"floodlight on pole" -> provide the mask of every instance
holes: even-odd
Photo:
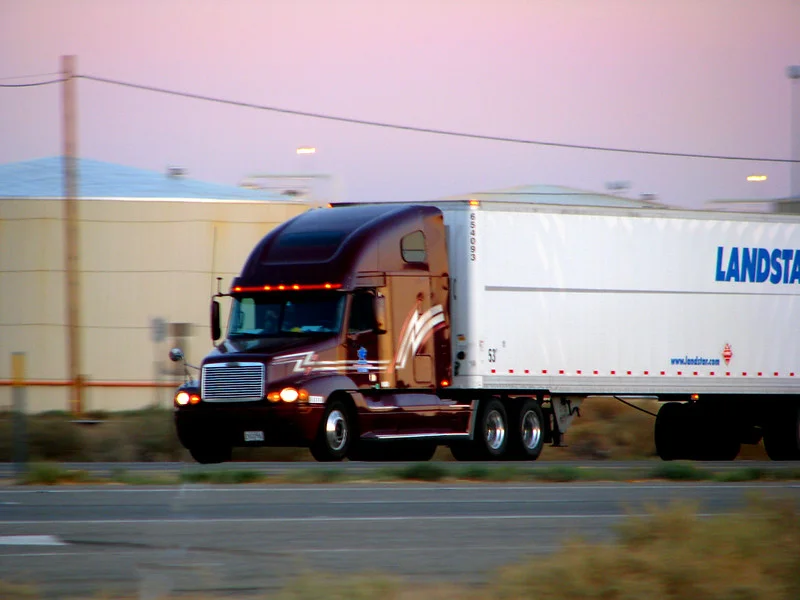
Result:
[[[791,87],[790,94],[790,137],[791,159],[794,161],[800,161],[800,92],[797,91],[800,86],[800,65],[791,65],[786,68],[786,76],[789,78]],[[792,162],[790,166],[790,196],[793,198],[800,198],[800,164],[797,162]]]

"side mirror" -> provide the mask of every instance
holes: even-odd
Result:
[[[172,362],[178,362],[184,360],[184,354],[180,348],[172,348],[169,353],[169,357]]]
[[[377,334],[385,334],[387,322],[385,296],[379,293],[373,296],[373,310],[375,317],[375,323],[373,331]]]
[[[212,298],[210,315],[211,335],[213,341],[215,342],[220,339],[221,335],[220,320],[220,306],[218,301]]]

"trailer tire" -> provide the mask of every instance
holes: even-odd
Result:
[[[188,448],[190,454],[195,461],[200,464],[216,464],[230,461],[232,457],[232,449],[230,446],[206,444]]]
[[[654,438],[657,454],[663,460],[667,461],[688,458],[686,433],[688,429],[686,421],[689,417],[688,406],[674,402],[669,402],[662,405],[657,414],[654,429]]]
[[[777,411],[766,424],[763,438],[765,451],[770,459],[774,461],[781,461],[800,460],[800,407],[795,405]]]
[[[309,448],[312,455],[318,462],[338,462],[345,458],[352,443],[354,433],[352,413],[342,400],[334,400],[327,405],[316,436]]]
[[[530,399],[524,401],[516,414],[512,424],[509,453],[509,458],[523,460],[536,460],[540,455],[544,446],[545,434],[545,425],[544,416],[540,405],[537,401]]]
[[[496,399],[491,399],[485,405],[481,411],[476,432],[476,439],[474,440],[479,459],[498,460],[503,459],[508,449],[509,430],[507,413],[503,403]]]

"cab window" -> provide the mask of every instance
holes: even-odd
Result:
[[[375,326],[375,320],[373,300],[373,294],[365,291],[358,291],[353,295],[348,328],[348,333],[353,334],[372,330]]]

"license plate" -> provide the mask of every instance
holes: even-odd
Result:
[[[265,440],[263,431],[244,431],[244,442],[263,442]]]

